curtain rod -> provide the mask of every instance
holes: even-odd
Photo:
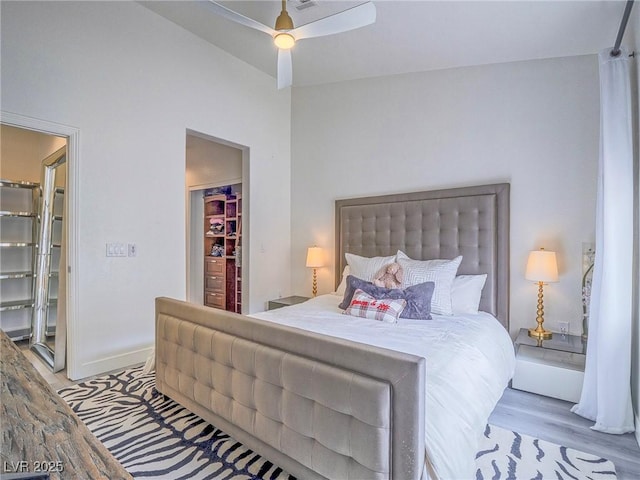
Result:
[[[609,55],[615,57],[619,56],[621,52],[620,47],[622,40],[631,11],[634,1],[635,0],[627,0],[627,1],[623,15],[618,32],[614,47]]]

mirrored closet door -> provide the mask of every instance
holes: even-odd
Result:
[[[64,228],[64,187],[57,186],[56,177],[64,176],[66,164],[66,147],[63,147],[42,162],[42,171],[37,209],[39,220],[34,262],[34,280],[33,284],[34,302],[32,313],[30,346],[55,372],[64,368],[66,337],[66,327],[63,315],[59,315],[60,307],[64,307],[64,301],[59,305],[58,300],[65,297],[60,293],[60,286],[66,283],[59,278],[64,275],[64,270],[59,267],[65,264],[63,256]]]

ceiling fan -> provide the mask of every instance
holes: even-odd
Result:
[[[367,2],[338,13],[298,27],[294,28],[293,22],[286,9],[286,0],[282,0],[282,11],[276,20],[274,29],[230,9],[214,1],[210,0],[206,5],[215,13],[237,23],[263,32],[271,36],[278,49],[277,72],[277,80],[278,90],[292,85],[292,66],[291,49],[298,40],[329,35],[344,32],[366,26],[375,22],[376,18],[376,9],[372,2]]]

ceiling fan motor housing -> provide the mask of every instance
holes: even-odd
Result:
[[[292,30],[294,27],[293,22],[287,11],[283,9],[278,17],[277,17],[275,25],[275,30],[279,31],[288,30]]]

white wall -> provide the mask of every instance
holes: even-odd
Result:
[[[74,379],[143,361],[154,338],[154,297],[164,295],[185,299],[186,280],[185,189],[185,133],[189,129],[250,148],[249,174],[251,222],[249,311],[263,309],[266,301],[280,290],[290,288],[290,192],[273,186],[290,183],[290,92],[276,90],[274,79],[237,60],[134,2],[1,2],[2,110],[79,128],[80,147],[77,171],[79,176],[78,265],[70,265],[79,285],[74,301],[78,308],[68,373]],[[105,258],[105,242],[136,242],[139,254],[131,258]],[[264,244],[264,251],[256,249],[256,244]]]
[[[294,89],[292,117],[292,278],[298,294],[310,294],[310,272],[304,266],[304,249],[314,243],[326,249],[329,267],[319,270],[319,291],[333,291],[334,199],[502,182],[511,183],[511,330],[535,325],[536,286],[523,278],[528,251],[542,247],[558,252],[560,281],[545,288],[545,325],[555,330],[557,321],[570,321],[570,333],[581,334],[581,262],[582,242],[594,242],[595,202],[599,127],[599,89],[597,56],[588,56],[474,67],[395,76]]]

